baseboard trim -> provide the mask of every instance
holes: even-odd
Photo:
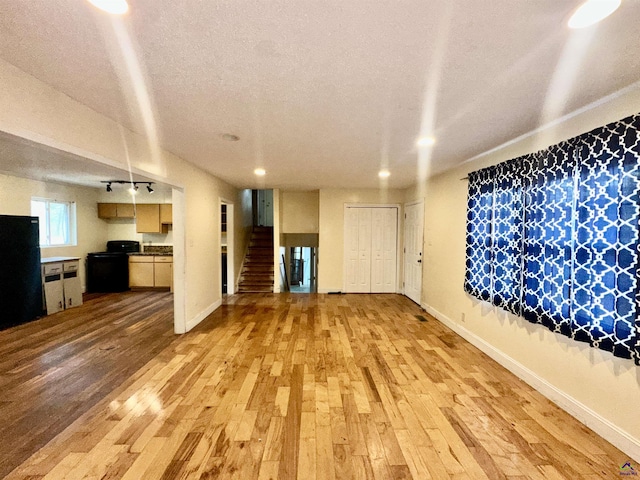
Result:
[[[202,311],[193,318],[186,322],[186,333],[192,329],[201,322],[209,315],[215,311],[215,310],[221,306],[222,300],[220,299],[215,302]]]
[[[443,324],[489,356],[499,364],[507,369],[596,433],[628,455],[635,461],[640,462],[640,440],[634,437],[597,413],[553,385],[526,367],[493,346],[475,334],[449,318],[434,308],[426,304],[422,304],[421,307]]]

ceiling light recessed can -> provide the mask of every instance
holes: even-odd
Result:
[[[391,175],[390,171],[385,169],[386,170],[380,170],[378,174],[379,177],[382,178],[387,178]]]
[[[240,137],[236,135],[227,133],[221,135],[223,140],[233,142],[239,141]]]
[[[130,9],[126,0],[89,0],[89,2],[97,8],[108,13],[116,15],[121,15],[126,13]]]
[[[585,28],[597,23],[610,15],[617,10],[621,3],[621,0],[587,0],[573,13],[568,22],[568,27],[574,29]]]
[[[266,175],[266,170],[263,168],[257,168],[254,170],[254,174],[258,176],[262,176]]]
[[[426,136],[418,139],[416,143],[420,147],[427,146],[431,146],[435,144],[436,140],[433,136]]]

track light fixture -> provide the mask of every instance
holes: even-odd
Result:
[[[112,184],[130,185],[129,192],[132,195],[136,195],[138,192],[138,184],[147,184],[146,188],[149,193],[153,193],[154,189],[150,186],[155,182],[138,181],[118,180],[110,180],[106,181],[102,181],[100,182],[106,184],[106,192],[113,192]]]

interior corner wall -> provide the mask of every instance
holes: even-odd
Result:
[[[342,291],[343,287],[344,259],[344,204],[403,204],[405,197],[405,191],[396,189],[322,189],[319,193],[319,234],[318,259],[318,293],[326,293],[332,291]],[[400,226],[398,234],[402,236],[402,226]],[[401,272],[401,265],[398,265],[398,272]]]
[[[184,297],[184,305],[174,305],[183,311],[176,318],[184,318],[186,330],[200,322],[221,303],[220,279],[217,275],[220,249],[218,232],[220,212],[218,206],[218,197],[239,198],[238,190],[224,182],[154,144],[143,136],[125,128],[109,118],[76,101],[10,64],[0,59],[0,130],[80,156],[91,162],[107,164],[127,172],[131,169],[184,191]],[[176,284],[176,290],[182,287]]]
[[[640,462],[640,417],[637,400],[640,396],[640,369],[634,363],[552,332],[542,326],[533,324],[464,293],[467,182],[463,179],[469,172],[538,150],[640,111],[640,92],[634,91],[572,117],[550,129],[510,145],[483,158],[434,177],[407,191],[407,199],[425,197],[425,237],[422,298],[424,308],[487,353],[636,460]]]

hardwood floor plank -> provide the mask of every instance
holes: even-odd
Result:
[[[170,293],[145,292],[99,297],[78,308],[0,333],[0,386],[8,393],[0,402],[0,433],[7,448],[0,452],[0,475],[10,480],[80,478],[193,480],[242,478],[247,479],[481,479],[614,478],[627,457],[431,317],[425,322],[416,322],[415,314],[425,315],[414,303],[399,295],[244,294],[227,297],[224,304],[189,334],[173,335]]]

